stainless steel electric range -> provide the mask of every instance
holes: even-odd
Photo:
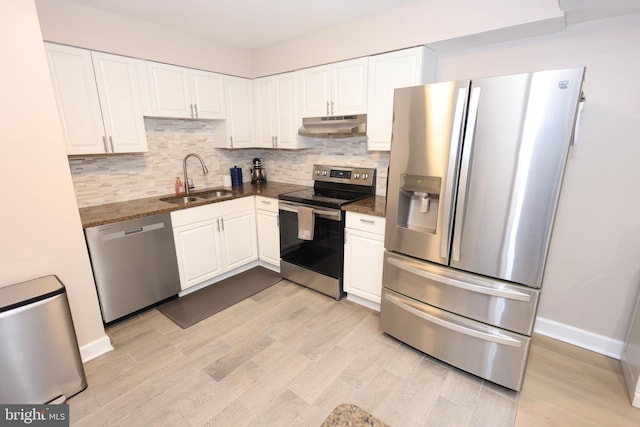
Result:
[[[341,208],[345,204],[375,195],[376,181],[376,169],[371,168],[346,167],[314,165],[312,173],[314,181],[313,187],[279,195],[279,207],[281,274],[287,279],[325,294],[339,300],[344,295],[343,287],[344,237],[345,216]]]

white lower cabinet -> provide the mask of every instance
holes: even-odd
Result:
[[[217,203],[171,212],[172,224],[179,270],[181,290],[203,283],[219,275],[257,260],[257,246],[255,213],[252,196],[239,199]]]
[[[344,289],[349,297],[354,296],[375,304],[366,304],[373,307],[379,307],[381,299],[383,257],[384,253],[384,236],[385,218],[351,212],[346,212],[344,275]]]
[[[258,251],[260,260],[276,267],[279,272],[280,266],[280,251],[278,207],[278,200],[260,196],[256,196],[256,216],[258,239]]]

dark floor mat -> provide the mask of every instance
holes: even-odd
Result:
[[[262,267],[256,267],[211,285],[187,295],[170,301],[157,307],[160,312],[184,329],[234,304],[259,292],[279,282],[282,278],[281,274]]]

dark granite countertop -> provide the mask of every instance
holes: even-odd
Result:
[[[359,201],[343,205],[342,210],[347,211],[365,214],[382,217],[385,217],[386,211],[386,197],[382,196],[373,196]]]
[[[299,185],[274,182],[269,182],[261,184],[246,183],[242,186],[234,187],[215,187],[216,189],[225,188],[233,191],[233,196],[219,199],[205,200],[189,203],[170,203],[159,200],[162,198],[174,196],[174,194],[169,194],[134,200],[79,208],[83,228],[93,227],[106,224],[184,209],[197,206],[231,200],[239,198],[258,195],[277,199],[279,194],[294,191],[308,187]],[[192,194],[196,196],[198,192],[208,191],[212,189],[195,190]]]
[[[81,208],[79,209],[83,228],[87,228],[111,223],[179,210],[202,205],[221,202],[256,195],[277,199],[279,194],[298,190],[309,187],[299,185],[274,182],[269,182],[261,184],[254,184],[246,183],[242,186],[236,187],[214,187],[218,189],[224,188],[234,191],[232,196],[219,199],[205,200],[189,203],[168,203],[159,199],[174,196],[170,194]],[[374,196],[350,204],[344,205],[342,209],[348,211],[377,216],[384,217],[386,208],[386,198],[382,196]],[[213,189],[204,189],[192,192],[194,196],[200,192],[209,191]]]

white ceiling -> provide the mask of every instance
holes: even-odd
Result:
[[[229,47],[253,49],[272,44],[325,28],[337,25],[415,1],[416,0],[72,0],[78,3],[205,37]]]
[[[417,0],[70,0],[74,2],[201,36],[229,47],[252,49],[258,48],[351,21],[409,3]],[[565,11],[566,21],[570,24],[622,14],[640,11],[640,0],[558,0],[559,9]]]

